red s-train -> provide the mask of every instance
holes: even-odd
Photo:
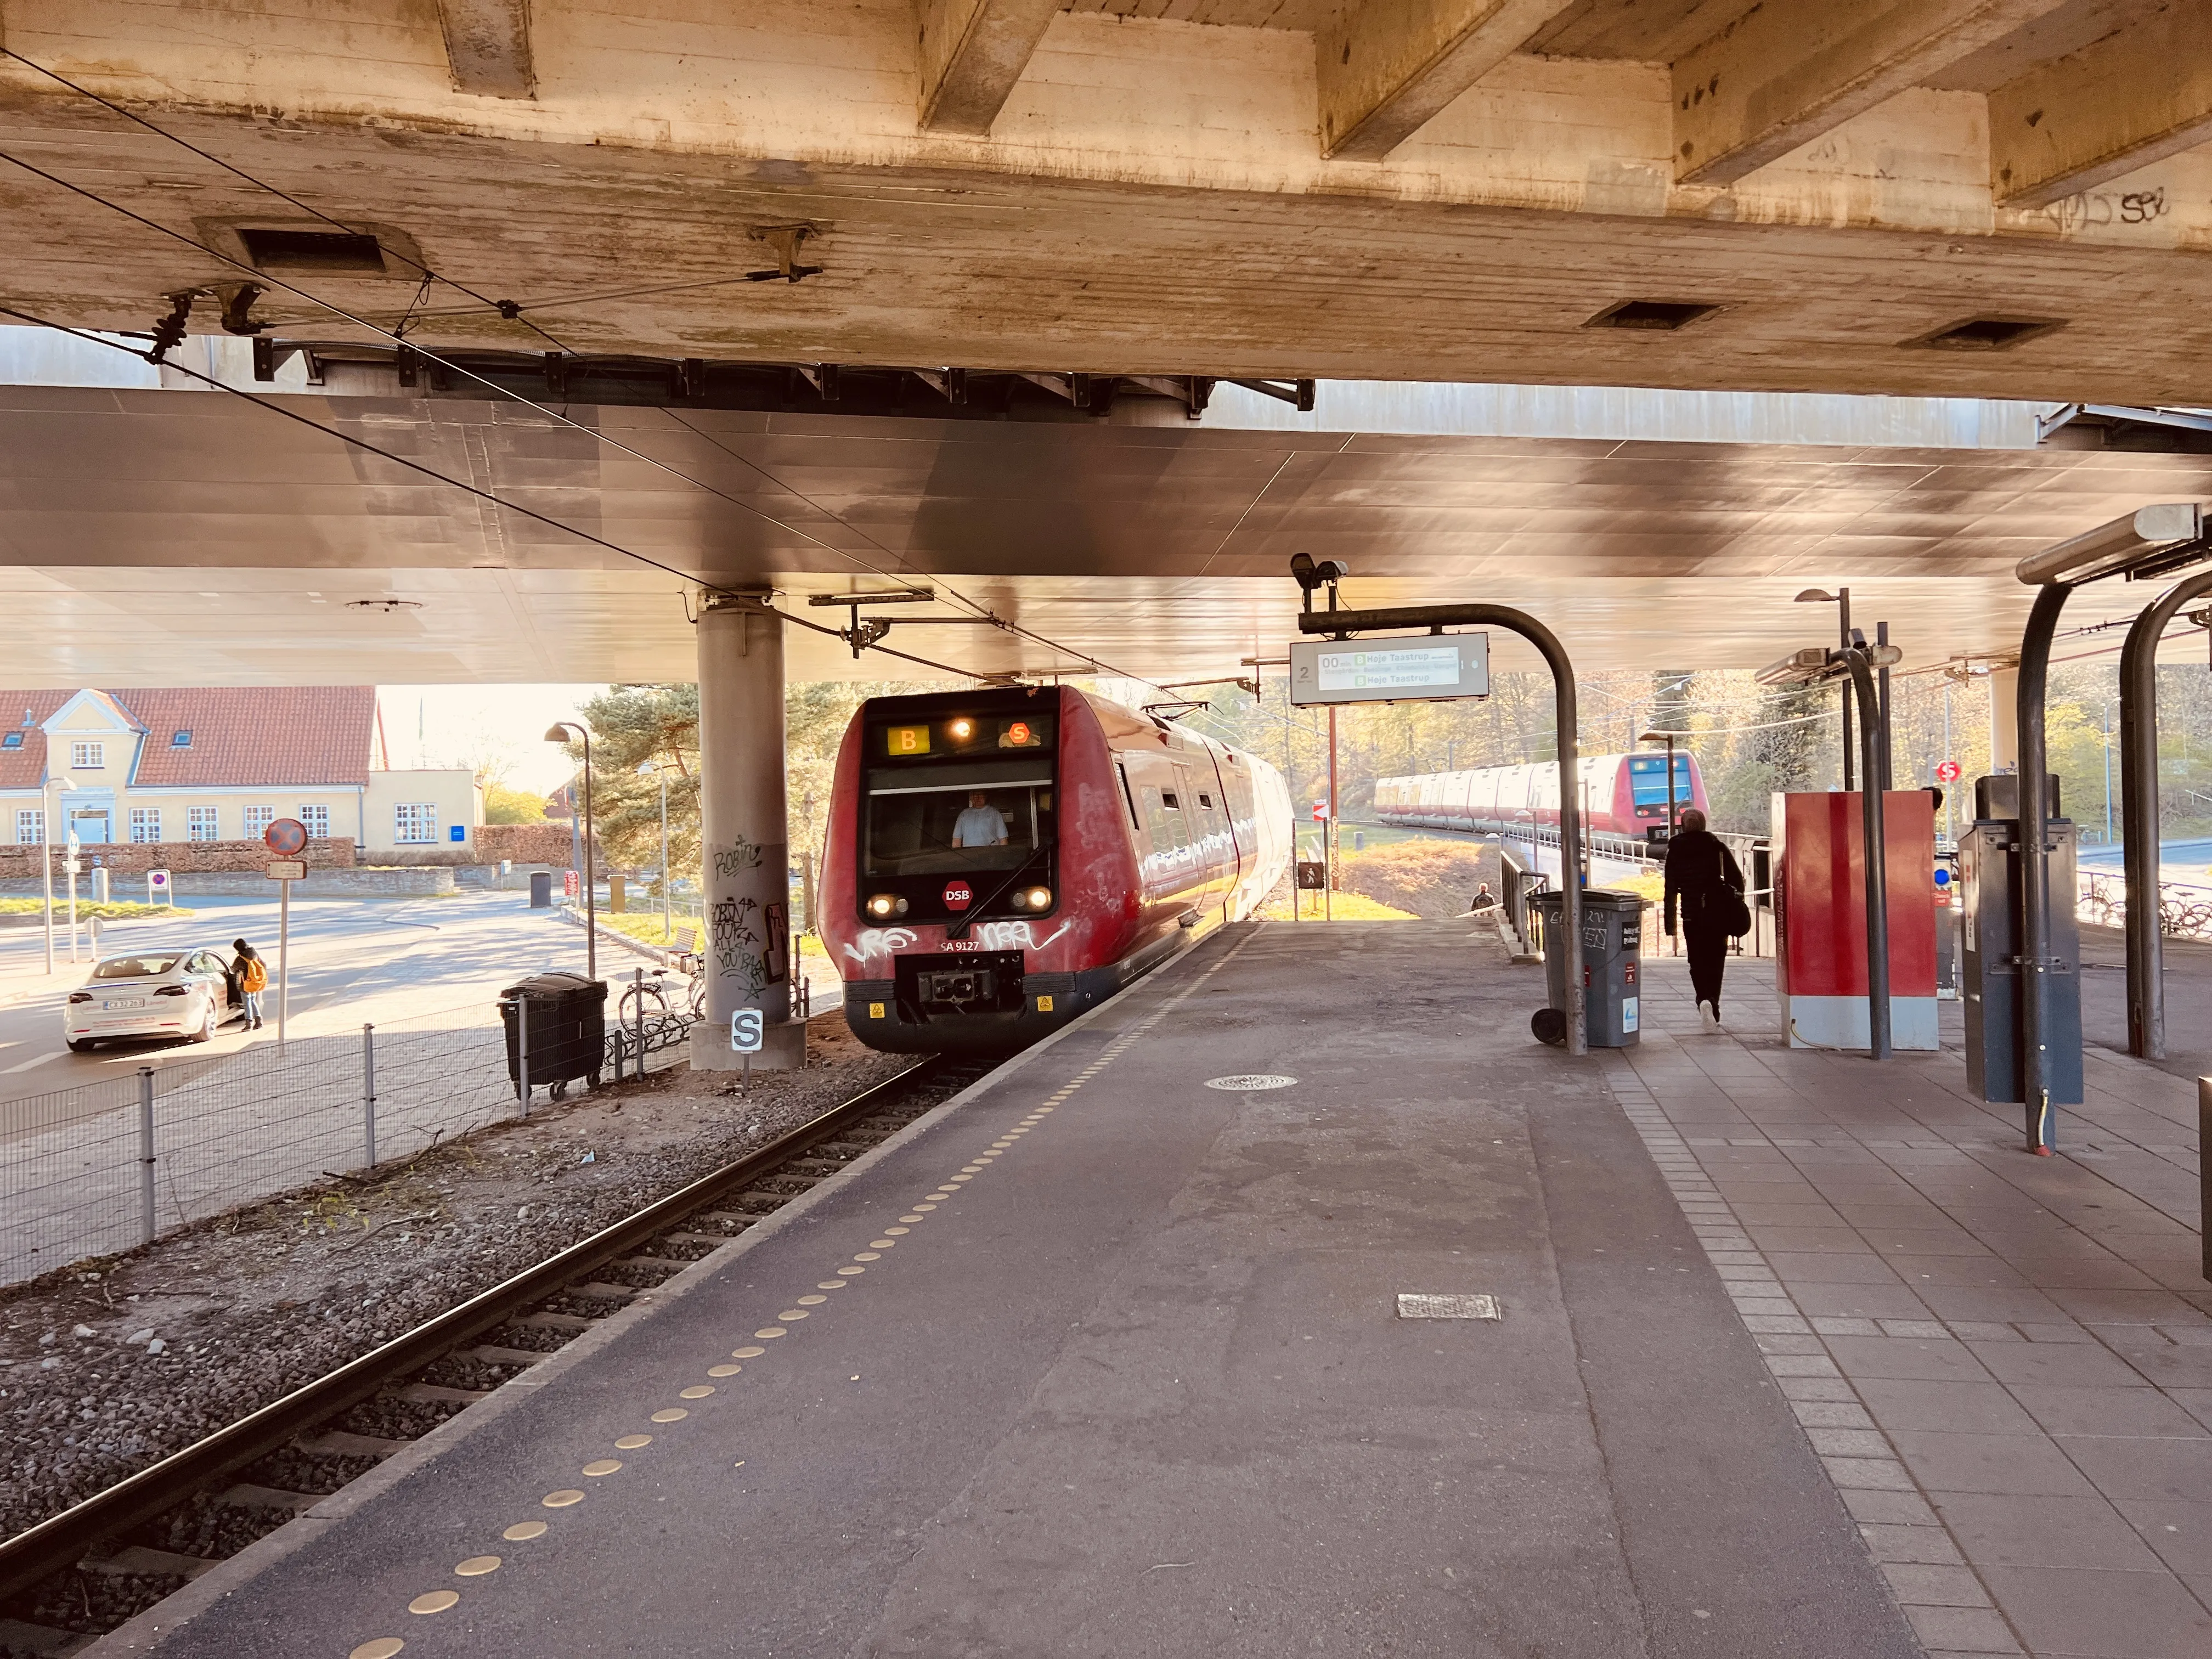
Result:
[[[1558,763],[1547,763],[1379,779],[1373,800],[1376,816],[1387,823],[1484,833],[1559,824]],[[1583,757],[1577,763],[1588,832],[1640,838],[1667,825],[1669,789],[1666,755],[1650,752]],[[1679,751],[1674,756],[1674,811],[1709,810],[1702,775],[1692,755]]]
[[[1279,879],[1290,857],[1291,805],[1280,775],[1262,760],[1174,725],[1066,687],[1010,689],[872,699],[857,712],[839,749],[819,900],[821,936],[844,978],[848,1024],[865,1043],[894,1052],[994,1052],[1018,1048],[1065,1024],[1217,925],[1250,915]]]

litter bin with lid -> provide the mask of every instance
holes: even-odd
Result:
[[[553,907],[552,885],[552,874],[546,871],[532,872],[529,876],[530,908],[549,908]]]
[[[608,985],[578,974],[556,971],[538,974],[501,990],[500,1002],[510,1079],[522,1092],[545,1085],[555,1100],[563,1097],[568,1083],[580,1077],[597,1087],[605,1062],[605,1005]]]
[[[1643,912],[1646,901],[1638,894],[1613,890],[1587,889],[1583,892],[1582,922],[1588,1042],[1592,1048],[1632,1046],[1640,1041],[1640,957]],[[1566,991],[1562,892],[1552,890],[1534,896],[1543,934],[1549,1005],[1532,1018],[1532,1028],[1539,1039],[1555,1045],[1565,1044]]]

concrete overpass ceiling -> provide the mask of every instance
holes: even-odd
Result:
[[[75,325],[146,329],[177,289],[260,282],[249,319],[371,338],[318,308],[327,299],[389,329],[416,304],[419,261],[468,286],[422,295],[410,335],[421,342],[785,362],[878,362],[1082,372],[1829,391],[2155,405],[2198,396],[2208,339],[2197,267],[2212,236],[2212,76],[2203,65],[2208,0],[1203,0],[1073,12],[1048,0],[784,0],[710,9],[656,0],[343,0],[292,12],[234,0],[5,0],[0,150],[52,176],[0,164],[0,297]],[[39,72],[42,64],[201,147],[199,156]],[[297,241],[332,233],[320,213],[376,241],[366,254]],[[1590,326],[1621,301],[1645,327]]]

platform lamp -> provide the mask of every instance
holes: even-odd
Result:
[[[1852,645],[1849,587],[1840,587],[1834,594],[1816,587],[1802,591],[1793,598],[1795,603],[1832,603],[1839,605],[1839,646],[1847,651]],[[1842,787],[1846,793],[1853,788],[1852,718],[1853,684],[1845,678],[1841,684]]]
[[[641,763],[636,769],[639,775],[656,774],[659,785],[660,848],[661,854],[659,883],[662,890],[664,915],[664,945],[672,945],[673,939],[670,887],[671,876],[668,823],[667,769],[665,762],[655,757]]]
[[[591,747],[588,732],[577,724],[557,720],[546,731],[544,741],[564,745],[572,741],[580,741],[583,750],[583,830],[582,841],[583,861],[582,883],[586,909],[586,978],[596,981],[596,937],[595,879],[592,849]]]

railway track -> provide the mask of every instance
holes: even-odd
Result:
[[[870,1151],[983,1074],[987,1066],[927,1060],[773,1141],[0,1545],[0,1654],[6,1659],[55,1659],[77,1652],[328,1497],[441,1424]]]

